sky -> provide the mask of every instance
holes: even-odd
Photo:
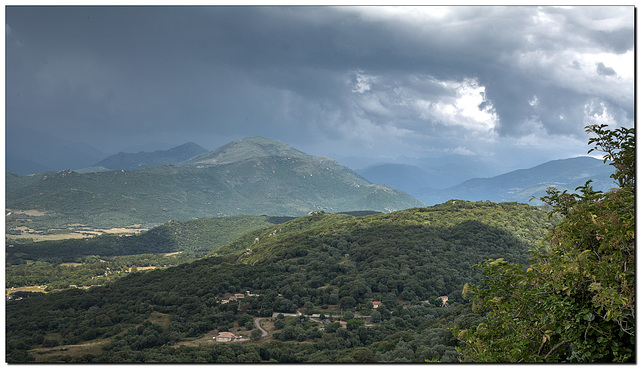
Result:
[[[481,158],[507,169],[523,168],[550,160],[585,155],[589,149],[584,126],[604,123],[613,128],[634,126],[634,10],[633,6],[578,7],[523,6],[417,6],[341,6],[43,7],[6,7],[6,139],[19,145],[27,136],[13,133],[18,128],[27,128],[73,142],[81,142],[106,153],[149,151],[195,142],[210,151],[228,142],[248,136],[260,136],[287,143],[307,153],[355,163],[354,157],[367,157],[366,162],[395,162],[452,155]]]

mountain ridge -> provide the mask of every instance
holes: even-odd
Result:
[[[449,187],[440,188],[430,183],[429,173],[426,169],[411,165],[401,165],[395,164],[377,165],[367,170],[357,170],[360,174],[374,183],[380,184],[384,183],[407,192],[426,203],[430,205],[441,203],[451,199],[472,200],[487,200],[497,202],[514,201],[528,204],[532,197],[538,198],[546,194],[546,188],[551,186],[572,192],[578,187],[584,185],[587,180],[591,180],[595,189],[605,191],[616,186],[610,176],[615,170],[609,165],[604,164],[602,160],[586,156],[581,156],[572,158],[553,160],[528,168],[519,169],[489,177],[477,177],[468,179]],[[540,200],[534,200],[533,204],[541,204]]]
[[[134,170],[149,166],[168,165],[176,165],[195,156],[207,151],[202,147],[193,142],[189,142],[166,150],[159,150],[151,152],[126,153],[122,152],[108,157],[94,164],[93,167],[102,167],[113,170]]]

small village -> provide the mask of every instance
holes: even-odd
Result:
[[[247,330],[244,335],[241,334],[240,327],[233,329],[237,332],[225,331],[213,331],[213,336],[208,333],[205,337],[211,341],[220,343],[235,342],[239,343],[260,340],[269,337],[278,329],[274,323],[276,321],[288,318],[297,318],[301,321],[306,321],[310,323],[320,331],[323,332],[327,331],[327,326],[332,324],[339,328],[347,329],[349,324],[345,319],[362,321],[363,325],[369,327],[374,326],[380,322],[374,323],[370,315],[364,315],[357,312],[329,311],[325,313],[319,313],[305,314],[298,310],[296,313],[286,313],[274,312],[271,317],[259,317],[254,319],[254,323],[255,331],[259,331],[260,335],[251,332]],[[236,302],[245,298],[256,297],[261,296],[250,291],[243,293],[233,293],[220,300],[220,304],[227,304],[231,302]],[[437,298],[443,303],[438,307],[448,308],[448,296],[441,296]],[[380,301],[370,300],[372,305],[373,310],[380,308],[384,304]],[[426,306],[430,305],[429,301],[425,300],[420,303]],[[403,307],[411,306],[411,304],[407,304]],[[253,336],[246,336],[247,333]],[[283,297],[280,293],[278,296]]]

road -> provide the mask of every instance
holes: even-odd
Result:
[[[262,336],[260,337],[264,338],[268,336],[268,332],[262,328],[261,324],[259,323],[263,320],[268,318],[256,318],[254,321],[254,326],[262,332]]]

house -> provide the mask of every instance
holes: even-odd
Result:
[[[220,332],[217,337],[216,340],[220,342],[229,342],[233,341],[238,338],[232,333],[230,332]]]
[[[346,329],[347,327],[347,322],[345,321],[339,321],[339,322],[341,326],[341,327]]]
[[[235,298],[238,299],[242,299],[244,298],[244,294],[240,293],[238,293],[234,294]]]
[[[378,301],[373,301],[372,304],[373,304],[373,308],[375,309],[381,306],[382,304],[382,302]]]

